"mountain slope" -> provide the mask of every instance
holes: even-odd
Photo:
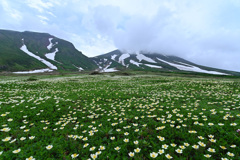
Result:
[[[186,60],[176,56],[168,56],[161,54],[157,53],[153,53],[141,52],[135,53],[121,52],[120,50],[116,50],[111,52],[98,56],[92,58],[92,59],[99,67],[99,71],[104,72],[108,71],[127,70],[141,70],[154,71],[187,72],[187,73],[192,72],[220,75],[240,75],[240,73],[236,72],[219,69],[204,66],[198,65]]]
[[[19,32],[4,30],[0,30],[0,71],[24,71],[44,69],[48,68],[51,70],[68,70],[72,71],[85,70],[92,70],[97,67],[95,63],[90,59],[84,55],[75,48],[72,43],[58,38],[46,33],[26,32]],[[46,64],[51,64],[57,68],[52,68]]]

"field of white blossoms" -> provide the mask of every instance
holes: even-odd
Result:
[[[82,76],[44,78],[40,78],[35,81],[29,81],[35,79],[18,78],[4,79],[0,80],[0,159],[6,160],[15,159],[37,160],[52,159],[93,159],[116,160],[132,159],[139,160],[154,159],[195,160],[212,159],[217,160],[240,159],[240,80],[183,78],[177,77],[149,76],[106,76],[100,75],[94,76],[80,75]]]

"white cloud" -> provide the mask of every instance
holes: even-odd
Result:
[[[68,38],[69,40],[74,43],[74,44],[78,50],[83,52],[83,54],[88,56],[91,57],[101,54],[104,54],[110,51],[112,51],[116,49],[116,48],[111,40],[105,38],[100,35],[95,35],[97,36],[91,35],[87,35],[83,37],[75,34],[72,34],[68,36]],[[89,38],[86,38],[87,37]]]
[[[46,12],[50,15],[51,15],[51,16],[56,18],[57,16],[51,12],[49,11]]]
[[[67,1],[59,0],[37,0],[39,1],[29,0],[22,1],[12,0],[11,2],[4,0],[0,0],[1,7],[0,14],[1,22],[0,27],[18,30],[29,30],[49,33],[70,41],[80,50],[85,54],[89,56],[97,55],[111,51],[116,48],[124,49],[133,51],[144,50],[176,55],[204,65],[229,69],[240,70],[239,56],[240,50],[240,23],[239,19],[240,11],[240,2],[236,0],[194,0],[196,1],[188,0],[147,0],[91,0],[87,1],[79,0],[71,0]]]
[[[41,15],[38,15],[39,18],[41,23],[44,25],[47,25],[48,23],[46,22],[50,20],[46,17]]]
[[[25,2],[28,6],[37,10],[40,12],[42,12],[46,9],[52,8],[54,6],[53,3],[49,2],[44,2],[41,0],[36,0],[38,1],[34,0],[26,0]]]
[[[22,16],[20,12],[17,10],[13,8],[12,7],[6,0],[1,0],[0,3],[1,4],[3,9],[9,16],[15,20],[14,23],[16,22],[20,22],[22,20]]]

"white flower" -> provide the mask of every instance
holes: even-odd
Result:
[[[136,148],[135,150],[134,148],[134,152],[138,153],[142,150],[140,148]]]
[[[20,140],[23,141],[27,138],[25,137],[21,137]]]
[[[158,156],[158,153],[152,152],[151,154],[150,152],[150,157],[155,158]]]
[[[164,149],[160,149],[158,152],[160,155],[164,153]]]
[[[49,145],[45,147],[47,148],[45,149],[49,150],[52,149],[53,145]]]
[[[20,147],[19,149],[13,151],[14,154],[16,154],[20,152],[21,151]]]
[[[4,142],[6,142],[11,140],[11,137],[7,137],[1,140]]]
[[[105,146],[100,146],[99,150],[105,150]]]
[[[173,157],[169,154],[167,154],[165,155],[167,159],[172,159]]]
[[[6,132],[8,132],[12,129],[8,127],[6,128],[1,129],[1,131]]]
[[[134,157],[134,152],[131,152],[127,154],[131,157]]]
[[[26,158],[26,160],[34,160],[36,159],[32,156],[28,157],[30,158]]]
[[[71,155],[72,159],[73,159],[79,156],[80,155],[75,153]]]
[[[235,156],[234,153],[227,152],[227,155],[233,157]]]
[[[181,149],[177,149],[175,150],[176,152],[181,154],[182,152],[182,150]]]
[[[98,155],[96,154],[92,154],[90,155],[93,160],[95,160],[96,159]]]
[[[121,148],[117,146],[118,147],[113,148],[117,151],[119,151]]]

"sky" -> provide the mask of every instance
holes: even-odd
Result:
[[[91,57],[103,54],[118,49],[129,52],[146,51],[178,56],[201,65],[229,70],[240,71],[240,0],[140,0],[20,0],[0,0],[0,29],[14,30],[19,31],[31,31],[49,33],[59,38],[67,40],[73,43],[75,47],[85,55]]]

